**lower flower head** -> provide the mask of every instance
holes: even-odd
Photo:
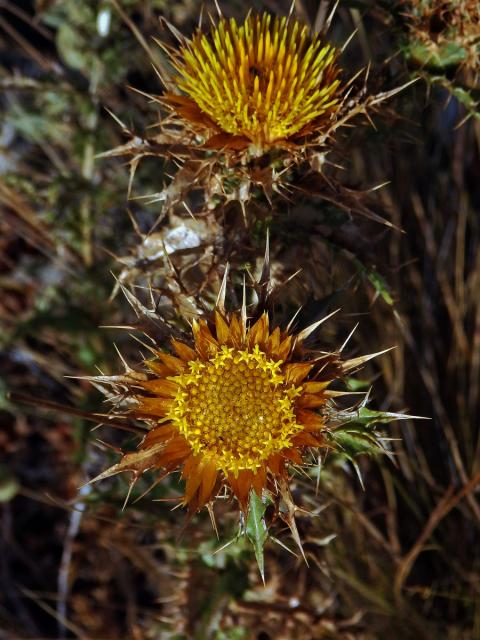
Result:
[[[317,411],[326,405],[329,396],[328,385],[341,371],[336,354],[310,354],[303,345],[304,332],[295,336],[276,328],[270,331],[268,313],[264,313],[250,326],[244,314],[229,314],[216,310],[213,321],[193,321],[193,343],[171,341],[175,355],[153,349],[156,357],[145,362],[149,373],[132,372],[126,382],[135,405],[131,415],[147,424],[150,429],[136,452],[125,454],[119,463],[100,476],[104,477],[123,471],[132,471],[135,479],[148,469],[161,469],[166,474],[179,469],[185,482],[184,503],[193,513],[213,499],[221,487],[227,488],[237,499],[242,510],[246,511],[249,493],[253,489],[260,497],[265,488],[276,494],[279,481],[286,480],[290,463],[301,464],[305,450],[324,445],[325,417]]]
[[[281,519],[286,523],[302,553],[302,548],[295,522],[295,506],[289,484],[292,468],[319,462],[321,449],[343,451],[351,461],[359,446],[384,450],[371,428],[359,431],[359,421],[370,423],[409,416],[368,411],[362,404],[343,411],[336,404],[335,398],[351,394],[350,390],[330,389],[331,384],[383,352],[342,360],[339,352],[316,351],[308,348],[304,342],[329,315],[295,334],[276,326],[271,330],[269,316],[265,309],[273,290],[269,267],[268,243],[259,280],[252,283],[259,302],[247,308],[246,287],[240,312],[229,313],[224,309],[228,278],[225,272],[214,311],[192,322],[190,331],[181,340],[171,339],[171,351],[160,351],[148,329],[145,334],[153,343],[149,348],[154,356],[144,361],[144,368],[135,370],[127,366],[124,375],[94,377],[95,382],[108,387],[110,398],[117,401],[116,415],[133,417],[137,424],[116,421],[120,428],[144,433],[136,450],[124,453],[120,461],[91,481],[99,480],[124,472],[132,473],[130,489],[147,470],[158,472],[153,486],[166,476],[177,472],[183,482],[183,494],[175,498],[193,514],[206,505],[216,529],[213,504],[216,499],[235,499],[241,511],[240,526],[254,546],[256,558],[263,577],[263,545],[268,534],[267,520]],[[168,328],[167,321],[157,316],[153,334]],[[249,308],[254,316],[250,322],[246,313]]]

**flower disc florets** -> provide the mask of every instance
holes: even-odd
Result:
[[[322,122],[340,103],[336,48],[323,42],[318,35],[312,34],[294,18],[272,18],[267,14],[260,15],[250,14],[240,27],[234,19],[227,20],[223,18],[206,34],[199,31],[172,59],[178,74],[177,85],[186,96],[168,95],[167,100],[179,114],[187,120],[236,137],[237,144],[243,139],[258,146],[293,139],[321,126]]]
[[[272,455],[278,453],[292,445],[292,437],[303,430],[303,426],[297,423],[293,400],[301,394],[301,387],[287,384],[281,372],[281,361],[270,360],[256,345],[253,352],[233,349],[223,345],[220,351],[207,362],[191,361],[186,372],[175,378],[178,388],[173,407],[168,417],[175,423],[190,445],[194,454],[208,457],[226,473],[231,472],[237,475],[240,470],[256,471]]]

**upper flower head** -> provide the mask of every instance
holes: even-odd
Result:
[[[153,201],[162,201],[164,215],[182,209],[192,190],[202,191],[202,198],[195,198],[195,208],[219,213],[226,207],[238,201],[245,221],[259,211],[258,207],[247,207],[248,203],[264,194],[271,205],[276,194],[282,196],[290,184],[299,187],[300,193],[313,192],[329,201],[342,202],[351,211],[370,214],[361,193],[343,189],[330,168],[333,164],[325,161],[337,141],[337,132],[355,118],[366,115],[384,101],[397,93],[401,88],[370,95],[367,85],[368,67],[349,78],[342,78],[338,60],[340,51],[326,41],[323,35],[313,33],[291,14],[288,18],[250,12],[242,23],[220,16],[207,30],[198,30],[189,40],[171,26],[180,44],[176,49],[158,41],[169,56],[171,73],[157,69],[166,91],[161,95],[148,96],[163,107],[157,130],[139,135],[129,131],[132,140],[103,155],[130,157],[130,187],[141,158],[155,156],[181,168],[171,176],[169,184],[153,196]]]
[[[187,96],[167,95],[167,101],[183,118],[217,132],[234,136],[237,146],[243,141],[260,146],[297,138],[322,127],[322,123],[339,104],[339,69],[336,64],[337,51],[293,18],[273,18],[269,15],[250,14],[240,27],[234,19],[227,20],[222,17],[217,24],[212,26],[208,35],[199,31],[171,57],[178,73],[177,86]]]

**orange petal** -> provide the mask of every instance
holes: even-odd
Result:
[[[172,467],[172,463],[180,463],[183,459],[187,458],[191,452],[190,446],[182,436],[177,436],[167,443],[163,452],[158,461],[158,466],[164,466],[168,465]]]
[[[297,406],[304,408],[313,408],[323,406],[325,403],[325,398],[323,395],[309,394],[302,394],[297,401]]]
[[[215,319],[216,333],[217,339],[220,345],[224,344],[228,344],[230,339],[230,331],[229,327],[227,323],[220,313],[216,309],[215,314]]]
[[[191,475],[196,474],[198,465],[200,461],[200,457],[196,455],[192,454],[192,455],[188,457],[185,461],[184,466],[182,472],[182,479],[187,479]]]
[[[194,337],[196,349],[203,359],[207,359],[215,353],[218,349],[218,343],[213,336],[205,320],[201,319],[200,321],[193,320],[192,325],[192,329]]]
[[[147,448],[159,443],[163,442],[167,440],[177,433],[177,427],[172,423],[166,423],[155,427],[148,432],[141,444],[141,448]]]
[[[138,406],[135,410],[134,414],[139,414],[147,416],[164,417],[169,411],[172,405],[172,399],[163,398],[161,397],[152,398],[142,397]]]
[[[238,473],[238,477],[235,477],[233,473],[228,475],[228,483],[231,489],[238,501],[243,512],[246,512],[248,507],[248,496],[252,483],[253,473],[248,470],[243,470]]]
[[[165,397],[175,397],[178,390],[178,386],[174,381],[158,378],[139,383],[143,388],[155,394]]]
[[[174,373],[171,368],[162,363],[161,363],[156,360],[148,360],[144,362],[148,368],[153,372],[162,377],[166,377]]]
[[[181,96],[172,94],[167,94],[163,97],[163,101],[175,111],[181,117],[189,121],[217,131],[219,129],[215,124],[198,106],[195,101],[185,96]]]
[[[296,385],[300,384],[306,377],[309,373],[313,367],[313,364],[307,363],[294,363],[292,364],[288,364],[284,366],[283,371],[287,384],[291,384]]]
[[[184,504],[191,502],[200,485],[202,481],[202,475],[197,466],[189,465],[192,467],[189,474],[186,478],[185,492],[184,499]],[[191,461],[191,458],[187,459]],[[184,474],[185,472],[185,466],[184,468]]]
[[[319,438],[311,433],[306,432],[302,432],[293,438],[292,442],[294,446],[305,446],[318,447],[320,444]]]
[[[159,357],[165,365],[171,369],[175,373],[179,374],[183,372],[186,367],[186,363],[181,359],[176,357],[169,354],[159,352]]]
[[[204,143],[203,148],[210,149],[230,149],[240,151],[245,149],[249,146],[250,142],[246,137],[234,135],[226,133],[219,133],[212,136]]]
[[[300,452],[295,448],[290,448],[282,452],[283,457],[297,464],[302,464],[303,461]]]
[[[306,430],[311,431],[317,431],[323,429],[325,426],[325,422],[323,418],[318,414],[314,412],[308,410],[300,409],[296,415],[298,423],[302,424]]]
[[[280,344],[280,339],[281,335],[280,332],[280,328],[277,326],[274,330],[270,336],[267,341],[266,348],[267,354],[273,356],[278,357],[277,351]]]
[[[252,487],[255,491],[259,497],[262,497],[262,493],[264,488],[266,488],[267,480],[266,471],[265,467],[261,467],[253,477],[252,482]]]
[[[283,458],[279,454],[275,454],[268,459],[268,466],[273,475],[278,476],[282,474],[284,470],[285,462]]]
[[[201,476],[202,480],[199,492],[198,504],[198,508],[203,507],[210,499],[216,483],[218,471],[214,463],[210,461],[205,461],[202,465]]]
[[[230,326],[230,341],[233,346],[240,348],[244,345],[245,331],[241,323],[236,314],[233,314],[231,319]]]
[[[268,316],[266,312],[264,312],[254,325],[250,329],[247,338],[248,342],[248,346],[251,350],[256,344],[263,346],[267,340],[269,336],[269,320]]]
[[[321,392],[327,388],[331,382],[332,381],[325,381],[321,382],[313,381],[309,381],[304,384],[304,390],[308,393],[312,393],[316,394]]]
[[[290,352],[292,345],[292,336],[287,336],[281,343],[278,348],[277,351],[277,355],[279,359],[286,361]]]
[[[174,349],[177,354],[184,362],[188,362],[196,359],[197,357],[196,351],[184,343],[173,339],[171,341]]]

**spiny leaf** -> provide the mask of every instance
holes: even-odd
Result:
[[[369,354],[348,360],[342,361],[341,367],[344,372],[348,372],[363,366],[367,362],[386,353],[395,347],[391,347],[375,353]]]
[[[266,509],[268,505],[268,499],[266,496],[263,500],[251,489],[249,500],[249,510],[246,525],[246,534],[249,540],[253,544],[256,559],[263,583],[265,582],[264,573],[264,546],[268,538],[268,530],[264,518]]]
[[[371,439],[360,433],[342,430],[338,430],[332,434],[332,439],[338,449],[339,453],[344,455],[351,460],[358,456],[363,454],[374,455],[379,453],[381,449],[380,445]]]
[[[91,484],[120,473],[130,471],[135,475],[133,481],[147,470],[154,466],[164,448],[164,443],[159,443],[148,448],[133,452],[124,454],[121,460],[102,473],[90,480],[88,484]]]
[[[353,262],[359,273],[366,276],[369,281],[373,286],[378,295],[389,305],[392,306],[394,302],[385,278],[377,271],[373,268],[368,268],[364,265],[358,259],[354,258]]]
[[[401,413],[389,412],[372,410],[366,407],[368,400],[368,395],[359,407],[353,410],[338,411],[335,415],[335,422],[340,425],[344,425],[354,423],[370,428],[377,424],[387,424],[399,420],[421,419],[426,420],[431,419],[427,417],[405,414]]]
[[[293,538],[297,546],[300,551],[305,562],[308,567],[308,562],[306,557],[296,523],[295,518],[296,507],[293,501],[290,488],[284,478],[279,480],[279,488],[283,503],[280,513],[281,517],[285,522],[289,528]]]
[[[352,412],[342,412],[341,417],[349,422],[355,422],[370,426],[377,424],[386,424],[397,420],[418,419],[429,419],[419,416],[413,416],[406,414],[391,412],[387,412],[371,410],[364,406],[363,406]]]
[[[348,377],[345,381],[347,388],[351,391],[365,391],[369,389],[371,385],[371,381],[369,380]]]

